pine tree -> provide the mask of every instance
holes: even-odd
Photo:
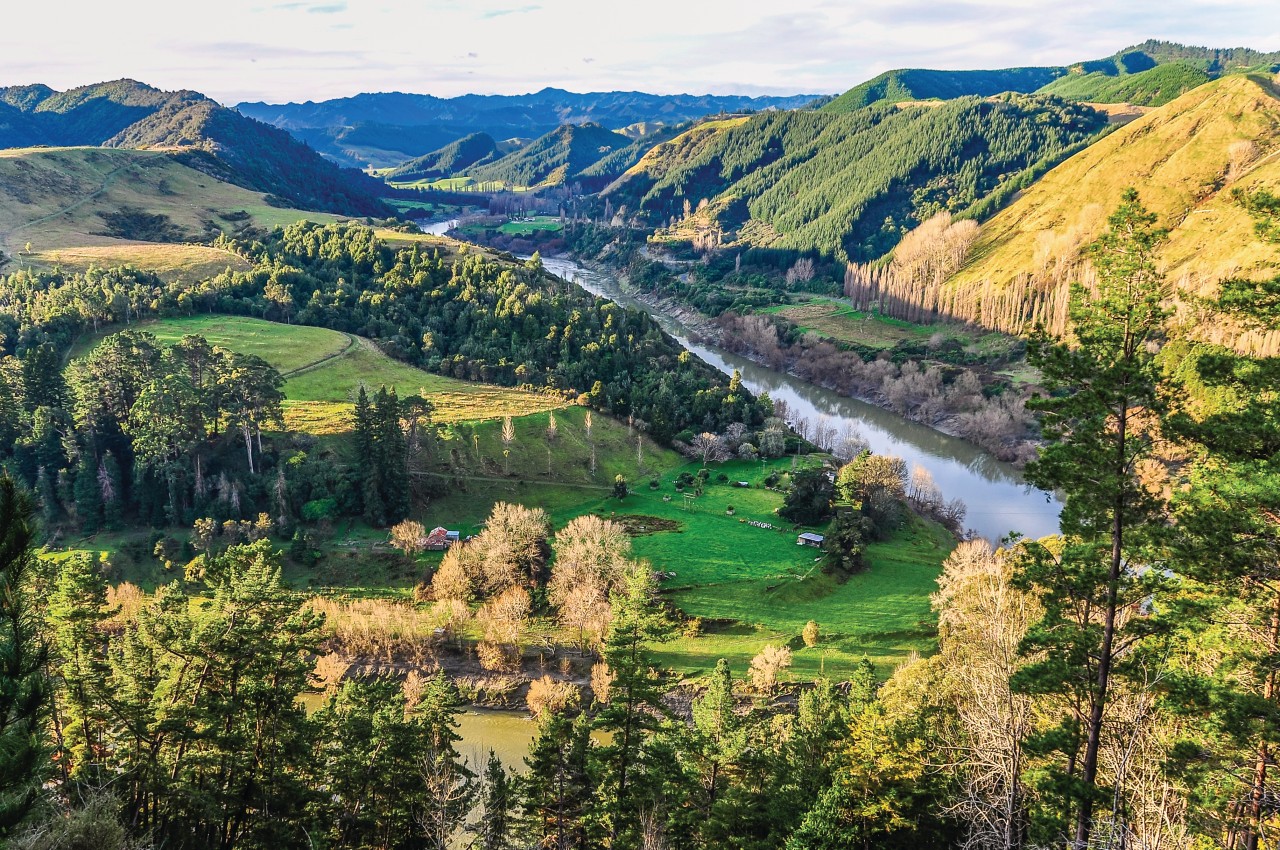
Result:
[[[90,779],[96,775],[103,749],[107,668],[103,653],[104,641],[101,629],[106,617],[106,584],[97,566],[87,554],[80,553],[61,562],[49,605],[55,671],[59,687],[56,694],[55,707],[63,752],[60,762],[69,779]]]
[[[512,846],[512,837],[516,799],[512,778],[507,772],[495,752],[490,751],[482,777],[479,796],[479,815],[472,829],[476,837],[476,845],[481,850],[509,850]]]
[[[611,744],[599,748],[602,793],[600,801],[601,817],[604,829],[614,842],[635,843],[640,829],[640,787],[645,777],[644,751],[646,742],[658,728],[658,720],[667,710],[662,698],[665,689],[660,678],[653,672],[650,646],[670,638],[674,629],[657,602],[654,579],[648,566],[640,564],[633,567],[621,592],[610,600],[613,614],[602,650],[603,660],[613,676],[609,700],[596,718],[596,727],[612,735]]]
[[[45,407],[61,409],[66,407],[68,398],[67,388],[63,379],[61,359],[57,350],[52,344],[46,342],[28,348],[22,357],[22,380],[25,391],[24,400],[28,410],[33,411],[40,407]]]
[[[74,486],[74,495],[77,519],[83,532],[90,535],[95,534],[102,526],[102,496],[98,478],[98,466],[93,457],[87,452],[82,452],[76,475]]]
[[[51,690],[46,674],[46,650],[39,637],[36,614],[27,606],[28,583],[36,563],[32,549],[34,530],[31,501],[10,477],[0,477],[0,839],[15,830],[35,809],[46,772],[47,743],[45,733]]]
[[[41,466],[37,472],[36,483],[36,490],[41,510],[42,523],[46,536],[51,535],[62,513],[57,496],[54,478],[47,467]]]
[[[103,528],[110,531],[119,529],[123,519],[124,496],[120,467],[113,452],[108,451],[104,454],[97,471],[97,481],[99,485],[103,519]]]
[[[382,466],[380,473],[381,493],[386,515],[386,524],[393,524],[405,518],[409,511],[409,491],[407,446],[401,422],[401,406],[396,392],[393,388],[385,393],[380,392],[376,409],[376,418],[378,423],[377,442],[379,446],[378,456]]]
[[[1151,530],[1159,520],[1160,504],[1139,482],[1136,466],[1151,454],[1162,404],[1159,369],[1153,348],[1160,343],[1167,314],[1163,304],[1167,289],[1155,266],[1155,250],[1165,235],[1131,189],[1109,221],[1109,229],[1089,249],[1098,276],[1094,293],[1078,283],[1071,288],[1070,311],[1073,340],[1058,343],[1041,331],[1032,338],[1028,360],[1040,369],[1051,395],[1034,402],[1043,415],[1042,428],[1049,441],[1025,475],[1039,489],[1066,493],[1061,525],[1066,542],[1059,554],[1039,544],[1026,544],[1020,580],[1036,590],[1044,606],[1044,617],[1027,634],[1025,650],[1045,654],[1019,671],[1015,684],[1028,693],[1062,694],[1082,709],[1064,714],[1060,724],[1038,743],[1061,750],[1066,761],[1052,771],[1044,790],[1074,807],[1073,848],[1084,849],[1095,827],[1095,806],[1109,796],[1099,782],[1099,759],[1115,678],[1130,673],[1126,664],[1151,628],[1137,612],[1158,594],[1162,571],[1142,569]]]
[[[1174,561],[1185,578],[1180,596],[1170,605],[1166,618],[1175,624],[1189,652],[1177,675],[1190,685],[1174,694],[1174,711],[1193,706],[1202,723],[1195,731],[1196,742],[1213,757],[1179,758],[1181,769],[1192,785],[1217,790],[1216,807],[1205,806],[1214,827],[1232,837],[1231,846],[1255,850],[1265,838],[1274,786],[1275,754],[1280,741],[1280,677],[1274,660],[1280,656],[1280,582],[1276,574],[1276,552],[1280,550],[1280,358],[1251,358],[1217,346],[1193,345],[1187,351],[1177,375],[1188,388],[1183,405],[1168,418],[1168,431],[1181,439],[1191,458],[1183,486],[1174,488]],[[1272,329],[1280,312],[1280,281],[1224,281],[1215,308],[1257,329]]]
[[[522,835],[536,840],[537,845],[562,850],[584,850],[589,846],[586,816],[595,791],[589,771],[588,759],[591,749],[591,726],[584,714],[574,718],[564,713],[546,712],[539,719],[538,733],[525,760],[528,770],[518,781],[522,813]]]

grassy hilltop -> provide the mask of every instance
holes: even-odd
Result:
[[[76,268],[131,265],[171,276],[185,275],[192,280],[230,267],[243,268],[248,265],[234,254],[202,244],[221,232],[236,233],[249,228],[267,229],[303,218],[331,222],[338,217],[270,205],[265,195],[224,182],[186,166],[165,152],[80,147],[0,150],[0,250],[11,259],[10,265],[31,263]]]

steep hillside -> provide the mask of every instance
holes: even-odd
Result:
[[[940,210],[960,211],[1017,188],[1102,130],[1105,117],[1091,109],[1056,99],[1024,95],[1005,95],[997,99],[965,98],[932,106],[895,107],[882,105],[846,113],[800,112],[755,116],[731,125],[703,125],[655,149],[606,192],[616,208],[624,207],[656,226],[678,220],[659,237],[693,241],[709,234],[718,242],[824,254],[860,261],[877,258],[892,248],[904,232]]]
[[[1054,94],[1072,100],[1102,103],[1127,103],[1146,106],[1160,106],[1211,80],[1208,73],[1190,62],[1175,61],[1133,74],[1109,74],[1099,71],[1088,73],[1069,73],[1041,89],[1042,93]]]
[[[822,112],[844,113],[882,102],[899,103],[938,99],[947,100],[965,96],[990,96],[1004,92],[1033,92],[1066,73],[1066,69],[1059,67],[1027,67],[995,70],[950,71],[919,69],[903,69],[886,72],[851,89],[823,106]]]
[[[656,147],[675,138],[680,135],[685,125],[673,128],[661,127],[650,128],[646,134],[632,142],[628,147],[616,149],[583,170],[577,178],[587,191],[599,191],[633,167]]]
[[[467,171],[468,175],[478,182],[498,182],[519,187],[561,184],[575,180],[583,171],[612,153],[632,146],[632,139],[594,124],[570,125],[563,126],[496,161]]]
[[[243,233],[249,228],[265,229],[305,218],[330,222],[332,216],[270,206],[263,194],[225,183],[185,166],[170,152],[91,148],[0,150],[0,251],[9,258],[2,271],[32,265],[78,268],[130,265],[174,277],[196,278],[246,264],[236,254],[191,242],[206,241],[220,233]]]
[[[128,79],[57,92],[45,86],[26,86],[0,89],[0,147],[97,145],[130,148],[171,148],[180,150],[185,162],[222,180],[277,196],[292,205],[349,214],[375,215],[389,212],[378,198],[379,184],[358,172],[340,170],[287,133],[229,110],[195,91],[165,92]]]
[[[1027,319],[1041,320],[1055,328],[1062,328],[1066,284],[1081,275],[1080,251],[1101,231],[1125,188],[1133,185],[1171,233],[1162,255],[1166,273],[1185,290],[1202,291],[1228,275],[1269,275],[1280,261],[1276,248],[1258,241],[1251,218],[1232,197],[1233,190],[1280,187],[1280,98],[1274,85],[1265,77],[1236,75],[1208,83],[1120,129],[1056,167],[982,227],[967,265],[949,281],[936,287],[925,281],[899,280],[892,291],[854,291],[855,299],[930,306],[928,310],[1005,331],[1019,332]]]
[[[656,95],[637,92],[577,93],[548,88],[535,93],[510,96],[467,95],[451,98],[401,93],[369,93],[316,103],[288,104],[241,103],[236,108],[244,114],[288,130],[326,155],[347,165],[393,167],[474,133],[484,132],[496,139],[543,136],[564,124],[595,123],[612,130],[655,123],[670,126],[722,113],[799,108],[814,100],[816,95],[761,97],[706,95]]]
[[[474,166],[486,164],[500,156],[497,143],[486,133],[475,133],[453,142],[427,155],[411,160],[381,175],[385,180],[409,182],[420,180],[432,180],[452,176]]]

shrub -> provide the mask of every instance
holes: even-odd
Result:
[[[556,681],[549,676],[545,675],[531,682],[526,699],[526,703],[531,713],[537,718],[546,713],[557,714],[579,702],[579,691],[572,683]]]
[[[302,519],[307,522],[318,522],[332,519],[337,516],[337,501],[332,498],[324,498],[307,502],[302,507]]]
[[[819,627],[816,621],[810,620],[805,626],[802,632],[802,637],[806,647],[813,647],[817,645],[820,639],[820,634]]]

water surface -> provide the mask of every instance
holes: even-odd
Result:
[[[544,267],[552,273],[581,285],[584,289],[624,305],[646,310],[681,344],[713,366],[728,374],[738,369],[746,386],[755,393],[767,392],[772,399],[785,401],[793,417],[804,417],[814,424],[824,415],[837,432],[852,424],[875,453],[902,457],[910,467],[917,463],[929,471],[946,499],[961,498],[968,507],[965,524],[993,542],[1014,530],[1032,538],[1057,533],[1061,505],[1057,500],[1028,486],[1017,469],[968,442],[942,433],[871,404],[843,396],[693,338],[697,335],[672,315],[645,304],[623,290],[616,278],[604,271],[587,268],[565,258],[543,258]]]

